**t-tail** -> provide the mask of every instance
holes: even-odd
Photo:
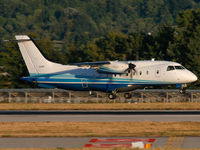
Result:
[[[26,35],[16,35],[15,37],[18,43],[19,48],[24,60],[30,75],[31,76],[36,76],[44,74],[48,74],[57,72],[62,71],[67,68],[66,67],[66,66],[56,63],[52,62],[48,60],[43,56],[39,50],[39,49],[31,38]]]

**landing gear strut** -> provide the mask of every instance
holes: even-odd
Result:
[[[179,90],[180,95],[181,94],[185,94],[186,92],[186,90],[187,84],[182,84]]]
[[[180,90],[179,88],[179,93],[181,94],[185,94],[186,93],[186,89],[185,88],[181,88]]]
[[[131,98],[132,97],[131,93],[124,93],[124,98],[127,99]]]
[[[118,91],[116,88],[115,90],[108,94],[108,98],[111,99],[115,99]]]
[[[116,94],[112,93],[109,93],[108,96],[109,99],[115,99],[116,98]]]

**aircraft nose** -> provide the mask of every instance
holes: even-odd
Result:
[[[195,74],[189,71],[188,70],[187,77],[187,82],[189,83],[197,81],[198,78],[197,77]]]
[[[188,70],[186,70],[181,74],[179,74],[178,78],[180,81],[185,83],[189,83],[197,81],[198,78],[197,77],[195,74]]]
[[[196,75],[192,73],[192,76],[190,78],[190,82],[194,82],[198,80],[197,76]]]

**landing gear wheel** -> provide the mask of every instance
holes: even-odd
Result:
[[[182,88],[184,89],[180,89],[179,92],[181,94],[185,94],[186,93],[186,89]]]
[[[132,97],[131,93],[124,93],[124,98],[127,99],[131,98]]]
[[[90,97],[93,93],[93,91],[89,91],[89,92]]]
[[[108,96],[109,99],[115,99],[116,97],[116,95],[112,93],[109,93]]]

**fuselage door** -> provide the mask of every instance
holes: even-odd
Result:
[[[88,86],[87,79],[83,79],[81,80],[82,84],[83,89],[84,88],[88,88]]]

